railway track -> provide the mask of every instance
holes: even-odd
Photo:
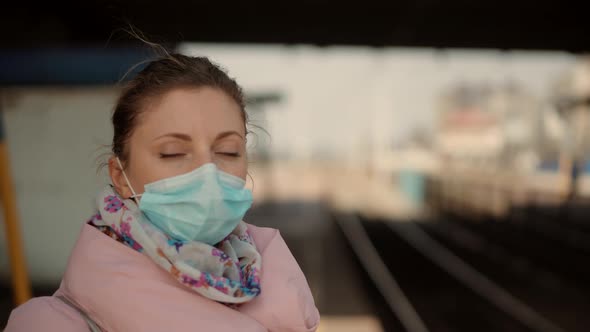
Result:
[[[581,267],[585,253],[564,243],[552,247],[540,245],[547,239],[542,235],[514,225],[482,222],[478,223],[452,219],[433,222],[407,222],[399,223],[383,220],[370,220],[351,215],[335,217],[351,248],[367,275],[373,289],[371,294],[378,294],[374,301],[390,309],[379,312],[386,331],[586,331],[590,323],[590,319],[586,313],[589,309],[590,279],[583,280],[588,268]],[[568,269],[572,264],[578,267],[573,271]]]

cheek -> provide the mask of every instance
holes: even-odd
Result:
[[[217,167],[222,171],[246,180],[248,168],[248,163],[246,158],[242,158],[242,159],[236,162],[228,163],[217,163]]]
[[[144,191],[144,185],[166,177],[165,172],[157,161],[154,161],[152,156],[140,150],[141,151],[134,151],[135,153],[130,156],[129,173],[130,180],[136,192],[140,193]]]
[[[149,171],[146,167],[137,167],[137,165],[140,165],[137,160],[131,160],[131,157],[128,169],[128,174],[130,182],[137,194],[144,192],[144,184],[148,183]]]
[[[248,164],[247,159],[244,158],[244,159],[240,168],[239,173],[237,176],[241,178],[246,181],[247,174],[248,170]]]

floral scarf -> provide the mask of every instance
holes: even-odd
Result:
[[[98,211],[91,219],[89,223],[113,238],[139,252],[145,254],[182,284],[199,294],[212,300],[228,304],[236,304],[248,302],[260,294],[261,258],[244,222],[240,223],[232,233],[215,246],[193,241],[179,241],[171,238],[149,222],[132,199],[121,199],[115,191],[109,186],[98,195],[97,202]]]

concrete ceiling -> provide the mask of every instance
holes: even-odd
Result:
[[[248,43],[305,43],[323,45],[339,44],[352,45],[429,47],[564,50],[578,52],[590,51],[590,21],[585,2],[530,0],[521,1],[433,0],[369,0],[352,2],[319,0],[279,1],[218,1],[162,0],[97,1],[88,0],[71,2],[47,1],[37,4],[30,2],[15,3],[7,1],[0,5],[0,40],[2,47],[45,46],[75,46],[103,44],[110,38],[110,43],[128,43],[125,35],[117,30],[131,23],[155,41],[173,43],[182,41]]]

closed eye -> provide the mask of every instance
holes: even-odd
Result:
[[[168,154],[160,153],[160,158],[167,159],[165,158],[170,158],[181,157],[187,155],[184,153],[178,153]]]
[[[238,157],[241,155],[237,152],[217,152],[217,154],[230,157]]]

